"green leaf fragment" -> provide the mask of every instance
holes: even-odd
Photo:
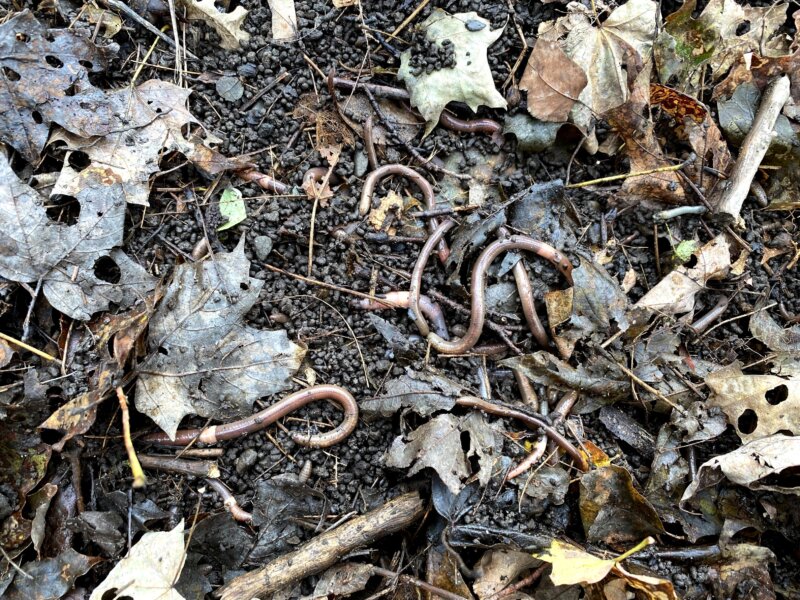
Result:
[[[216,229],[222,231],[230,228],[244,221],[247,216],[245,204],[241,192],[234,188],[226,188],[223,192],[219,204],[219,212],[223,217],[227,217],[227,221]]]

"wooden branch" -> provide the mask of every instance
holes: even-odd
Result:
[[[367,546],[384,537],[402,530],[422,517],[426,506],[418,494],[414,492],[400,496],[378,508],[311,539],[297,550],[279,557],[260,569],[238,576],[214,593],[223,600],[236,600],[265,597],[306,577],[320,572],[334,565],[344,556],[355,549]]]
[[[711,199],[711,204],[716,207],[716,212],[723,221],[737,221],[742,206],[758,169],[774,136],[774,127],[780,112],[790,96],[790,82],[788,77],[784,75],[772,81],[764,92],[761,102],[752,125],[741,146],[738,158],[731,174],[718,197]]]

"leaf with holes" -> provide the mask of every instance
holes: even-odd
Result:
[[[800,378],[794,377],[788,379],[769,374],[757,375],[749,375],[743,374],[737,363],[709,374],[705,381],[714,394],[708,400],[708,405],[720,407],[736,430],[740,438],[745,442],[765,437],[780,432],[800,434]]]
[[[122,245],[125,214],[125,200],[116,188],[103,186],[102,180],[114,176],[106,169],[88,168],[79,175],[86,183],[73,198],[54,194],[48,199],[20,180],[11,168],[7,158],[0,153],[0,239],[0,276],[12,281],[30,283],[42,281],[42,291],[54,308],[75,319],[88,320],[93,313],[108,309],[111,302],[126,308],[154,289],[156,280],[115,246]]]
[[[489,21],[480,17],[474,12],[451,15],[437,7],[422,24],[426,39],[440,49],[450,47],[455,57],[455,66],[442,68],[428,72],[423,66],[413,65],[413,50],[407,50],[402,54],[398,78],[404,81],[411,94],[411,105],[418,109],[427,122],[425,135],[435,127],[444,108],[450,102],[464,102],[474,111],[482,105],[494,108],[506,108],[507,104],[504,98],[495,87],[487,56],[487,49],[503,34],[503,29],[491,30]]]
[[[244,317],[257,301],[264,282],[249,277],[250,263],[244,255],[244,237],[231,253],[217,253],[212,260],[198,264],[186,263],[177,267],[160,303],[150,321],[148,358],[139,365],[135,400],[137,409],[150,417],[172,438],[183,416],[191,414],[222,420],[248,415],[256,399],[285,390],[304,357],[305,349],[289,341],[285,332],[257,330],[242,323]]]
[[[150,188],[149,177],[160,170],[159,161],[166,152],[180,152],[206,176],[212,177],[226,170],[238,170],[251,165],[242,159],[228,159],[204,144],[202,139],[188,133],[189,127],[198,125],[199,121],[190,113],[186,105],[192,91],[161,80],[149,80],[134,89],[127,87],[107,93],[107,105],[118,107],[131,124],[128,128],[101,136],[74,135],[66,131],[56,131],[49,143],[65,142],[68,150],[66,160],[52,193],[74,196],[88,186],[123,196],[127,203],[147,206]],[[98,181],[82,176],[91,169],[103,169],[104,175]]]

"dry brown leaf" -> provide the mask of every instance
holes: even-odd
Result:
[[[588,81],[583,69],[565,54],[558,43],[544,39],[537,39],[518,87],[527,91],[527,109],[532,116],[543,121],[562,122],[566,121],[571,110]]]
[[[214,0],[181,0],[182,4],[186,6],[189,18],[203,20],[218,33],[220,40],[220,47],[229,50],[237,50],[240,46],[240,42],[250,40],[250,35],[241,28],[249,11],[239,4],[235,9],[229,13],[220,12],[217,8]]]
[[[504,548],[491,549],[484,553],[475,569],[478,575],[473,585],[473,589],[480,600],[488,600],[516,581],[521,574],[530,569],[537,567],[541,562],[527,552]]]
[[[370,211],[368,221],[373,228],[379,231],[383,228],[385,222],[390,213],[402,211],[404,204],[403,198],[394,190],[390,190],[385,197],[381,199],[378,206]]]
[[[713,372],[706,377],[706,382],[714,394],[708,399],[708,405],[720,407],[725,413],[741,439],[746,442],[768,436],[780,432],[800,434],[800,378],[794,377],[788,379],[769,374],[757,375],[749,375],[743,374],[737,363]]]
[[[696,260],[680,267],[668,274],[635,304],[636,307],[648,309],[659,313],[672,315],[689,312],[693,309],[696,294],[703,289],[709,280],[718,279],[726,275],[731,265],[730,246],[725,235],[719,235],[695,252],[693,256]]]

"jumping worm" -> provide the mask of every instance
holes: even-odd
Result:
[[[317,448],[326,448],[341,442],[355,429],[358,418],[358,406],[353,396],[344,388],[334,385],[317,385],[292,394],[273,405],[248,417],[220,425],[216,425],[203,429],[178,430],[173,441],[164,433],[151,434],[143,437],[141,441],[168,446],[185,446],[195,441],[203,443],[212,444],[262,430],[279,419],[313,401],[325,399],[331,399],[340,406],[344,414],[342,422],[330,432],[313,435],[308,435],[292,432],[290,437],[299,445]]]
[[[304,189],[308,189],[310,187],[309,183],[315,186],[321,184],[328,173],[328,168],[324,167],[311,167],[303,175],[302,185]],[[329,178],[329,183],[334,184],[338,182],[338,176],[332,172]]]
[[[377,169],[378,165],[377,156],[373,134],[373,122],[372,115],[369,115],[366,119],[362,126],[363,139],[366,153],[370,168],[373,170]]]
[[[287,194],[289,187],[285,184],[275,179],[270,176],[252,169],[237,173],[238,177],[247,182],[254,182],[264,189],[277,194]]]
[[[588,464],[582,453],[561,434],[540,417],[505,405],[489,402],[473,396],[465,396],[457,399],[456,404],[461,406],[478,409],[497,416],[515,419],[524,423],[529,427],[543,430],[548,437],[573,458],[578,468],[582,471],[588,471]]]
[[[534,304],[533,289],[522,259],[519,259],[512,269],[524,315],[532,334],[540,346],[547,348],[549,345],[549,338],[539,318]]]
[[[242,522],[251,522],[253,517],[252,514],[246,511],[240,507],[236,499],[230,491],[222,482],[217,479],[205,478],[207,484],[219,494],[223,501],[224,506],[230,513],[234,520]]]
[[[453,221],[447,218],[441,225],[437,225],[422,248],[411,275],[408,302],[409,315],[413,319],[419,330],[420,334],[427,337],[430,333],[430,329],[421,312],[420,293],[422,285],[422,278],[426,263],[434,247],[438,245],[446,233],[457,224]]]
[[[497,122],[491,119],[485,118],[470,120],[465,120],[458,118],[451,114],[446,112],[442,112],[439,119],[439,124],[450,130],[467,133],[485,133],[491,135],[493,141],[498,145],[502,145],[502,126]]]
[[[435,208],[434,190],[430,183],[421,175],[412,169],[401,164],[388,164],[380,167],[369,174],[365,181],[363,188],[359,205],[359,213],[363,216],[369,213],[372,195],[377,184],[381,179],[389,175],[401,175],[414,182],[422,193],[427,209]],[[445,262],[449,255],[449,248],[443,239],[438,245],[438,254],[441,262]],[[438,220],[431,218],[428,223],[429,232],[433,233],[438,225]]]
[[[487,270],[493,261],[501,254],[510,250],[518,249],[531,251],[548,260],[560,271],[570,284],[572,284],[572,266],[568,259],[551,246],[545,243],[526,236],[515,235],[506,239],[498,240],[486,247],[479,257],[472,270],[471,283],[471,318],[469,328],[463,337],[454,341],[447,341],[433,333],[429,333],[427,337],[432,346],[438,351],[445,354],[462,354],[468,350],[477,343],[483,329],[485,318],[485,291]]]
[[[382,295],[376,300],[371,300],[364,298],[356,301],[359,308],[366,310],[380,310],[388,308],[409,308],[410,302],[411,292],[401,291],[395,291]],[[418,296],[418,310],[430,320],[436,333],[445,340],[449,339],[449,335],[443,313],[441,307],[426,296]]]

